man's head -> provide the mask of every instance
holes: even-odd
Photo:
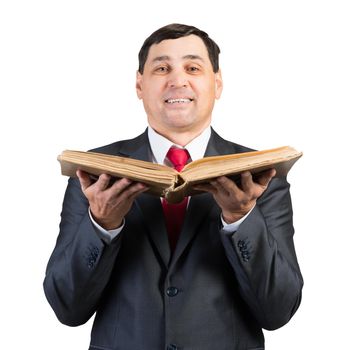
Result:
[[[156,31],[146,40],[140,52],[140,65],[137,75],[136,87],[138,96],[143,102],[150,126],[159,133],[177,143],[184,143],[189,141],[200,134],[211,123],[211,115],[215,100],[220,97],[222,89],[222,81],[218,63],[219,48],[205,33],[194,27],[176,24],[172,24]],[[183,141],[179,140],[179,135],[184,136]]]
[[[201,38],[205,45],[208,51],[209,58],[213,67],[213,70],[216,74],[219,70],[219,57],[220,49],[218,45],[209,37],[207,33],[193,26],[189,26],[187,25],[174,23],[163,27],[157,30],[148,37],[144,42],[139,52],[138,59],[139,57],[139,66],[138,71],[143,75],[144,66],[147,59],[150,47],[154,44],[157,44],[164,40],[171,39],[175,39],[191,35],[195,35]]]

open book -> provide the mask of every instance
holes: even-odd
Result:
[[[149,193],[157,196],[164,197],[170,202],[175,203],[180,201],[186,196],[193,195],[200,192],[193,190],[193,185],[210,181],[210,180],[220,176],[227,176],[233,179],[239,179],[239,173],[249,170],[253,175],[268,169],[275,168],[277,172],[276,176],[286,176],[288,172],[293,165],[303,154],[288,146],[278,148],[267,150],[208,157],[194,161],[186,165],[180,173],[168,166],[153,163],[134,159],[98,153],[67,150],[57,157],[61,165],[62,175],[76,177],[76,169],[80,169],[94,176],[98,176],[103,173],[105,173],[117,178],[125,177],[135,181],[141,182],[149,186]]]

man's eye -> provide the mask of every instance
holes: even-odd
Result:
[[[162,66],[163,67],[159,67],[154,70],[157,72],[161,72],[159,73],[167,72],[169,70],[168,67]]]
[[[195,72],[199,71],[199,68],[194,66],[192,66],[187,69],[191,72]]]

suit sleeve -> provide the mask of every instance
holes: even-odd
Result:
[[[221,237],[225,250],[238,282],[241,295],[262,327],[271,330],[276,329],[288,322],[300,304],[303,281],[296,257],[293,240],[294,233],[292,208],[288,182],[281,178],[275,178],[271,182],[267,190],[258,200],[256,206],[234,234],[229,235],[221,231]]]
[[[121,234],[109,245],[105,244],[98,236],[88,214],[88,202],[81,190],[79,180],[70,178],[66,192],[61,215],[60,232],[53,252],[48,263],[44,284],[44,290],[47,298],[56,315],[61,322],[70,326],[75,326],[85,323],[95,312],[101,296],[109,280],[120,245],[121,239]]]

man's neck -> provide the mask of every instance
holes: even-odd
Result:
[[[148,136],[153,156],[153,161],[157,163],[162,164],[169,149],[173,145],[181,147],[178,143],[172,141],[163,136],[158,133],[150,126],[148,129]],[[192,161],[199,159],[204,157],[205,151],[207,147],[211,133],[210,125],[198,136],[190,142],[185,145],[190,154]]]
[[[208,124],[197,130],[162,130],[158,128],[155,126],[150,125],[156,132],[164,137],[173,143],[180,146],[185,147],[193,140],[203,133],[204,130],[208,128],[210,124]]]

